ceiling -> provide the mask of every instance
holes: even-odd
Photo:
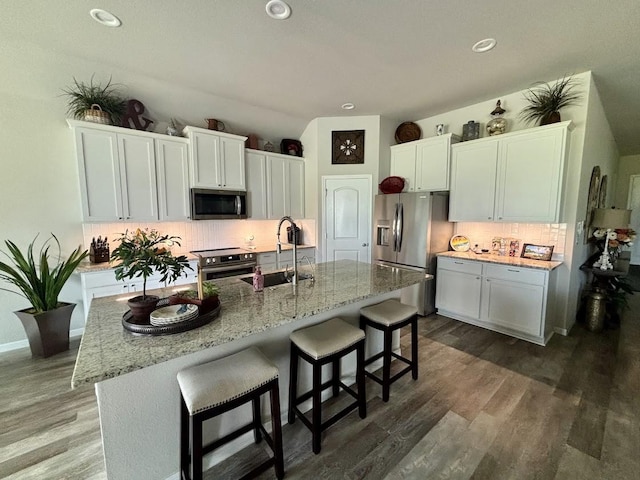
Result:
[[[277,21],[265,15],[266,0],[199,0],[177,1],[71,0],[56,2],[26,0],[4,3],[0,23],[0,37],[20,41],[75,57],[85,58],[206,93],[279,112],[301,119],[300,132],[309,120],[323,116],[378,114],[399,121],[420,119],[524,89],[536,81],[550,81],[568,74],[592,71],[621,154],[640,154],[640,1],[634,0],[607,2],[600,0],[524,0],[472,2],[468,0],[288,0],[293,12],[289,20]],[[113,29],[99,25],[89,15],[89,8],[102,8],[122,19],[122,27]],[[495,50],[477,55],[470,50],[475,41],[494,36],[499,41]],[[339,105],[352,101],[357,108],[347,113]]]

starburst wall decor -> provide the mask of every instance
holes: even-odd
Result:
[[[351,131],[332,131],[332,164],[364,164],[364,140],[365,130],[353,130]]]

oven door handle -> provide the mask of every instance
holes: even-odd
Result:
[[[238,216],[241,215],[241,199],[240,195],[236,195],[236,213]]]
[[[201,267],[201,272],[205,273],[218,272],[222,272],[236,270],[249,267],[253,268],[258,264],[255,262],[246,262],[248,263],[237,264],[226,266]]]

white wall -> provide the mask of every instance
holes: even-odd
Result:
[[[608,194],[608,196],[612,201],[611,205],[617,208],[627,208],[627,203],[628,199],[630,176],[633,175],[640,175],[640,155],[631,155],[621,157],[619,162],[618,177],[615,187],[616,187],[615,198]]]

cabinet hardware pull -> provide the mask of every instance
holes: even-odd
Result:
[[[477,280],[480,280],[480,277],[476,277]]]
[[[519,270],[513,269],[507,269],[508,271],[515,272],[520,272]]]
[[[488,219],[491,220],[493,218],[489,216]]]
[[[454,263],[456,264],[460,264],[461,265],[465,263],[461,262],[455,261]]]

